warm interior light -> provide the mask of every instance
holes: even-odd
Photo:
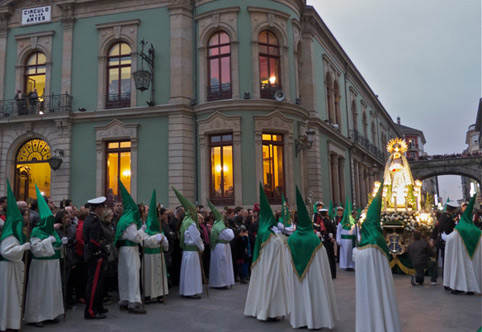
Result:
[[[123,176],[125,177],[129,177],[131,176],[131,172],[128,168],[126,171],[125,169],[122,173]]]
[[[277,79],[276,76],[271,76],[269,79],[270,84],[275,84]]]

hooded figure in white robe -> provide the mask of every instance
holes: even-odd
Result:
[[[208,205],[213,213],[215,221],[212,228],[210,237],[211,251],[209,281],[209,287],[218,288],[226,287],[234,285],[235,283],[232,258],[230,243],[234,238],[234,233],[232,229],[225,227],[224,218],[221,214],[209,200]]]
[[[199,253],[204,251],[204,246],[198,226],[198,216],[196,207],[174,188],[173,189],[175,193],[185,210],[185,214],[180,231],[180,245],[183,250],[181,265],[180,277],[179,294],[182,296],[190,298],[199,299],[203,291],[203,284],[201,260]]]
[[[164,251],[168,251],[169,245],[167,238],[161,233],[161,229],[159,221],[158,211],[156,203],[156,193],[154,189],[149,208],[149,213],[147,217],[145,232],[149,237],[144,240],[144,245],[143,274],[144,296],[147,303],[157,298],[160,303],[162,301],[161,297],[168,294],[168,290],[167,271],[165,262]]]
[[[318,237],[314,234],[312,224],[302,197],[296,187],[298,214],[298,221],[296,231],[287,239],[287,255],[288,259],[287,268],[289,299],[290,323],[293,328],[299,328],[305,326],[310,329],[333,328],[335,319],[339,319],[330,267],[326,250]]]
[[[26,323],[37,323],[42,324],[43,321],[56,319],[60,315],[64,313],[60,264],[60,252],[62,241],[59,237],[54,229],[54,217],[45,200],[36,185],[37,196],[40,218],[39,222],[33,229],[31,233],[31,247],[32,259],[29,270],[25,312],[24,318]]]
[[[356,264],[355,276],[356,278],[356,332],[401,332],[398,306],[396,301],[394,284],[388,258],[389,252],[380,224],[380,214],[382,201],[381,196],[383,188],[383,182],[369,207],[366,218],[361,229],[361,241],[358,247],[353,250],[353,258]]]
[[[339,264],[340,269],[345,269],[352,270],[355,268],[355,264],[352,258],[353,254],[353,249],[355,246],[356,237],[357,233],[357,227],[354,219],[352,215],[352,211],[351,204],[348,198],[347,198],[345,206],[345,210],[342,219],[337,226],[336,241],[339,247],[340,247]]]
[[[276,226],[276,221],[266,196],[262,185],[260,183],[260,208],[258,232],[253,252],[253,262],[251,268],[251,275],[244,313],[245,315],[255,317],[259,320],[275,319],[289,314],[288,303],[288,297],[286,269],[286,241],[284,236],[279,231]]]
[[[453,232],[446,236],[445,257],[443,285],[452,289],[454,295],[461,292],[472,293],[481,293],[482,287],[482,259],[481,230],[472,223],[472,213],[475,202],[476,195],[474,195]]]
[[[8,180],[7,181],[7,210],[6,219],[0,239],[0,330],[14,329],[17,330],[21,328],[21,317],[22,297],[24,274],[24,264],[22,260],[25,251],[30,250],[30,243],[26,241],[25,235],[23,233],[23,218],[18,208]]]

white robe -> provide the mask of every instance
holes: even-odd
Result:
[[[29,270],[25,314],[24,318],[26,323],[32,323],[41,322],[47,320],[52,320],[64,313],[60,264],[59,259],[45,260],[32,259]],[[51,242],[48,238],[43,240],[36,238],[31,238],[31,251],[34,257],[48,257],[53,256],[55,252]]]
[[[162,242],[162,249],[160,253],[155,254],[151,254],[144,252],[144,257],[143,261],[144,267],[143,274],[144,296],[149,297],[153,299],[163,295],[168,295],[167,269],[166,268],[164,253],[163,251],[167,251],[169,247],[169,244],[166,237],[161,234],[162,239],[160,244],[157,239],[157,235],[150,236],[144,240],[144,248],[160,248]],[[164,287],[162,283],[162,282],[164,282]]]
[[[119,248],[118,263],[118,277],[119,299],[121,304],[126,304],[126,302],[132,304],[137,303],[141,303],[140,288],[140,277],[139,273],[140,269],[140,259],[138,245],[134,246],[123,246]],[[121,239],[140,244],[148,236],[141,230],[137,230],[136,224],[132,222],[123,233]]]
[[[289,313],[288,304],[287,275],[286,277],[286,250],[285,245],[286,241],[283,239],[283,235],[278,235],[272,234],[268,242],[261,250],[259,260],[252,269],[244,313],[245,315],[255,317],[259,320],[265,320],[268,318],[273,318],[287,315]]]
[[[201,265],[200,262],[200,257],[197,251],[188,251],[184,250],[182,257],[180,276],[179,294],[182,296],[191,296],[203,293]],[[184,234],[184,241],[185,245],[195,245],[200,251],[204,251],[204,245],[201,238],[199,230],[197,228],[195,223],[192,223],[187,229]]]
[[[380,249],[372,247],[368,247],[363,249],[354,248],[353,253],[353,259],[358,267],[355,271],[356,281],[356,332],[400,332],[401,328],[399,318],[399,312],[395,296],[395,289],[392,274],[387,257]]]
[[[355,224],[350,230],[344,230],[340,221],[337,227],[336,241],[340,249],[339,265],[340,269],[352,268],[353,269],[355,268],[355,264],[352,258],[353,254],[353,243],[351,239],[342,239],[340,235],[355,235],[355,237],[357,233]]]
[[[289,301],[290,323],[293,328],[297,328],[306,326],[310,329],[333,328],[335,319],[339,319],[330,267],[325,247],[321,247],[316,252],[303,280],[300,282],[296,271],[293,264],[290,252],[288,248],[286,254],[288,258],[287,267],[287,274]]]
[[[292,223],[290,226],[286,227],[285,226],[282,222],[278,222],[277,227],[284,235],[289,236],[294,232],[295,228],[294,224]]]
[[[221,287],[230,286],[235,284],[232,257],[230,245],[229,243],[217,243],[211,252],[209,280],[209,287]],[[226,228],[219,233],[219,239],[225,241],[230,241],[234,239],[234,233],[232,229]]]
[[[0,261],[0,330],[13,329],[20,329],[21,312],[24,271],[24,264],[22,260],[24,252],[22,245],[19,242],[14,236],[9,236],[2,241],[1,244],[0,254],[9,261]]]
[[[481,293],[482,287],[482,247],[481,238],[479,238],[479,242],[475,252],[471,260],[464,245],[463,240],[458,231],[455,230],[446,237],[444,269],[443,276],[443,285],[452,289],[467,292],[472,292]]]

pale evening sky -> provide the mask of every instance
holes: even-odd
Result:
[[[313,6],[370,86],[394,121],[400,115],[402,124],[423,131],[426,139],[425,152],[431,154],[460,153],[466,148],[465,137],[469,125],[475,123],[479,99],[482,95],[481,70],[481,45],[482,33],[480,0],[410,0],[398,1],[376,0],[308,0],[307,4]],[[445,193],[453,200],[461,198],[460,177],[452,176],[439,177],[441,196]]]

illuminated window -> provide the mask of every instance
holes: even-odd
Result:
[[[21,146],[17,153],[15,168],[15,189],[14,189],[17,200],[21,200],[25,201],[29,198],[36,198],[35,185],[36,183],[43,195],[50,196],[51,169],[48,161],[51,156],[50,146],[44,141],[40,139],[32,139]]]
[[[126,43],[120,42],[113,45],[109,51],[107,59],[107,86],[106,107],[107,109],[116,108],[124,108],[130,106],[131,82],[131,47]]]
[[[281,196],[284,191],[284,178],[283,155],[283,135],[263,133],[262,135],[263,147],[263,177],[264,189],[270,203],[278,204],[281,203]]]
[[[45,87],[46,73],[46,59],[45,55],[39,52],[36,52],[29,56],[26,63],[25,70],[25,86],[24,90],[27,95],[32,92],[36,89],[38,96],[43,96]]]
[[[223,134],[210,136],[210,184],[210,196],[213,203],[217,205],[234,205],[234,192],[233,169],[233,134]]]
[[[117,141],[115,142],[107,142],[106,151],[106,180],[105,193],[108,201],[115,201],[120,199],[120,192],[118,186],[118,177],[130,193],[131,175],[131,141]]]
[[[281,86],[280,65],[280,51],[278,39],[271,31],[262,31],[259,36],[258,44],[259,48],[259,63],[260,85],[260,94],[261,98],[273,98],[276,91],[282,88]]]
[[[210,38],[208,48],[208,70],[209,74],[208,91],[207,97],[208,101],[223,99],[229,99],[232,97],[231,76],[231,49],[229,36],[224,32],[217,32]]]

